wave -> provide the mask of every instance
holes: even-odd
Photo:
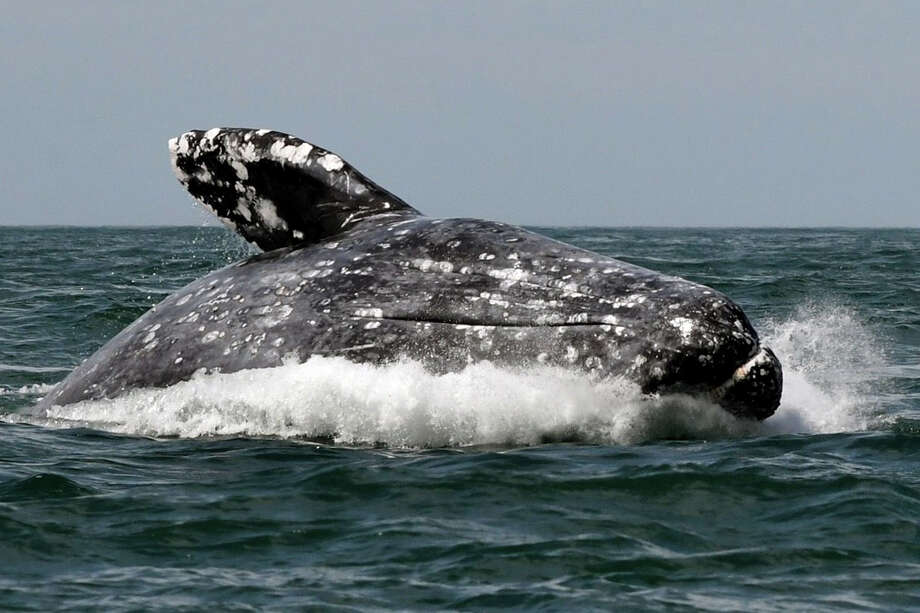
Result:
[[[54,384],[30,384],[17,387],[5,386],[0,386],[0,397],[7,396],[44,395],[54,388]],[[68,369],[62,369],[66,371]]]
[[[114,400],[94,401],[52,408],[42,415],[8,415],[5,419],[62,427],[88,427],[126,434],[159,437],[262,436],[328,441],[343,445],[384,445],[395,449],[482,445],[518,446],[560,441],[608,444],[634,444],[663,439],[714,439],[795,433],[825,433],[868,429],[883,418],[872,404],[875,373],[885,367],[881,343],[853,311],[834,305],[806,304],[784,321],[766,322],[764,342],[773,348],[785,367],[784,399],[776,415],[762,423],[736,419],[716,405],[688,396],[649,397],[624,380],[597,381],[586,375],[553,368],[511,369],[482,362],[455,373],[434,374],[410,360],[380,366],[352,363],[345,359],[314,356],[306,362],[230,373],[199,373],[190,380],[164,389],[136,390]]]

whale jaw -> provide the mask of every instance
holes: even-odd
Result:
[[[712,392],[713,399],[728,411],[738,417],[763,420],[771,416],[779,406],[782,392],[783,376],[781,364],[771,349],[763,347],[752,358],[737,368],[727,380]]]

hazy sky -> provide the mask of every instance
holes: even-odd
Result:
[[[57,2],[31,3],[0,0],[0,134],[0,224],[198,224],[204,219],[169,171],[166,140],[186,130],[225,126],[265,127],[289,132],[339,153],[363,172],[428,215],[485,217],[525,224],[600,225],[821,225],[920,226],[920,3],[916,2],[495,2]]]

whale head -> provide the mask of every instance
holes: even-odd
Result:
[[[782,392],[783,376],[781,364],[770,348],[762,347],[756,355],[736,369],[724,383],[713,391],[713,398],[723,407],[738,416],[751,417],[762,420],[772,415],[779,406]]]
[[[736,416],[762,420],[772,415],[780,404],[783,380],[782,366],[771,349],[762,345],[756,332],[740,307],[722,294],[705,286],[687,283],[682,289],[680,302],[652,304],[647,310],[649,315],[657,314],[658,320],[644,323],[649,338],[641,354],[645,360],[644,391],[655,393],[687,393],[709,398]]]

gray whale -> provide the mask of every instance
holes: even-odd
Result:
[[[571,246],[509,224],[475,219],[434,219],[423,215],[358,172],[338,155],[291,136],[273,131],[225,128],[185,133],[169,142],[173,167],[180,181],[204,207],[265,252],[208,274],[164,299],[86,360],[40,402],[43,407],[114,397],[139,387],[164,387],[188,379],[198,370],[229,372],[282,365],[285,360],[305,361],[314,355],[341,356],[356,362],[384,363],[408,356],[436,372],[454,371],[479,361],[524,368],[541,364],[583,371],[596,378],[623,377],[638,384],[645,393],[685,393],[708,397],[739,417],[766,419],[779,407],[783,370],[771,350],[763,346],[741,308],[716,290]]]

